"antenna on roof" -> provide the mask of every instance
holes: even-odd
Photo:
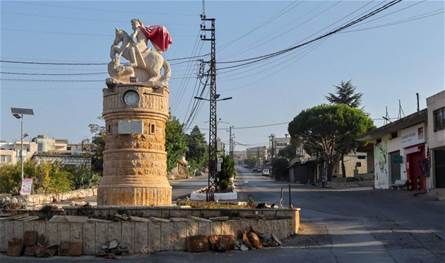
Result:
[[[385,116],[381,117],[383,118],[385,122],[384,123],[385,125],[389,123],[390,122],[390,118],[388,113],[388,109],[386,105],[385,107],[386,111]]]
[[[398,119],[400,119],[405,116],[401,103],[401,101],[399,98],[399,112]]]
[[[202,16],[205,16],[205,0],[202,0]]]

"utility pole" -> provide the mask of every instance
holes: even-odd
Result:
[[[229,129],[229,154],[233,159],[234,149],[234,137],[233,130],[234,126],[230,126]]]
[[[200,38],[204,41],[210,41],[211,45],[210,56],[210,61],[206,62],[210,64],[209,76],[210,78],[210,96],[209,100],[210,104],[209,129],[209,140],[208,155],[209,153],[208,168],[209,172],[208,177],[208,186],[206,199],[209,201],[212,199],[209,192],[211,187],[215,186],[215,182],[217,171],[217,102],[218,96],[216,92],[216,47],[215,24],[215,18],[207,18],[204,12],[204,7],[203,9],[203,13],[201,16],[201,30],[205,34],[201,34]],[[210,38],[207,37],[206,32],[210,32]],[[207,28],[207,25],[210,21],[210,28]]]
[[[275,136],[276,135],[272,134],[269,136],[270,140],[270,156],[271,162],[275,156],[275,151],[274,142]]]

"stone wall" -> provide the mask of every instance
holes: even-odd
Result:
[[[22,238],[24,231],[33,230],[48,237],[51,244],[57,244],[63,241],[81,241],[83,245],[83,254],[92,255],[99,251],[101,247],[105,242],[115,239],[127,245],[131,254],[140,254],[144,251],[156,252],[160,251],[185,250],[186,238],[195,235],[235,235],[251,227],[257,231],[267,234],[275,234],[278,238],[283,239],[298,233],[300,218],[300,209],[295,209],[278,210],[275,216],[254,219],[250,218],[233,218],[225,220],[218,219],[212,220],[195,217],[184,218],[172,217],[166,219],[151,217],[143,222],[114,222],[102,220],[100,221],[91,219],[82,223],[35,221],[0,221],[0,253],[7,250],[7,241],[13,238]]]
[[[97,194],[97,188],[90,188],[88,189],[80,189],[62,193],[44,194],[36,194],[27,196],[23,196],[23,197],[26,201],[28,205],[40,205],[52,202],[54,198],[58,201],[63,201],[72,199],[76,199],[89,197],[96,196]]]

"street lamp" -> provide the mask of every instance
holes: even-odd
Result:
[[[33,109],[21,108],[11,108],[11,112],[13,116],[21,121],[21,133],[20,138],[21,142],[20,151],[21,173],[21,180],[23,183],[24,175],[23,156],[23,141],[24,137],[29,136],[26,134],[25,136],[23,133],[23,119],[24,115],[34,115]]]

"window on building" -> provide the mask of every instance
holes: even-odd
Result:
[[[442,108],[435,110],[433,113],[434,131],[437,131],[445,129],[445,107],[442,107]]]
[[[152,124],[150,126],[150,133],[153,134],[155,133],[155,126],[156,125]]]
[[[392,132],[391,135],[391,139],[397,138],[398,136],[397,130],[396,132]]]

